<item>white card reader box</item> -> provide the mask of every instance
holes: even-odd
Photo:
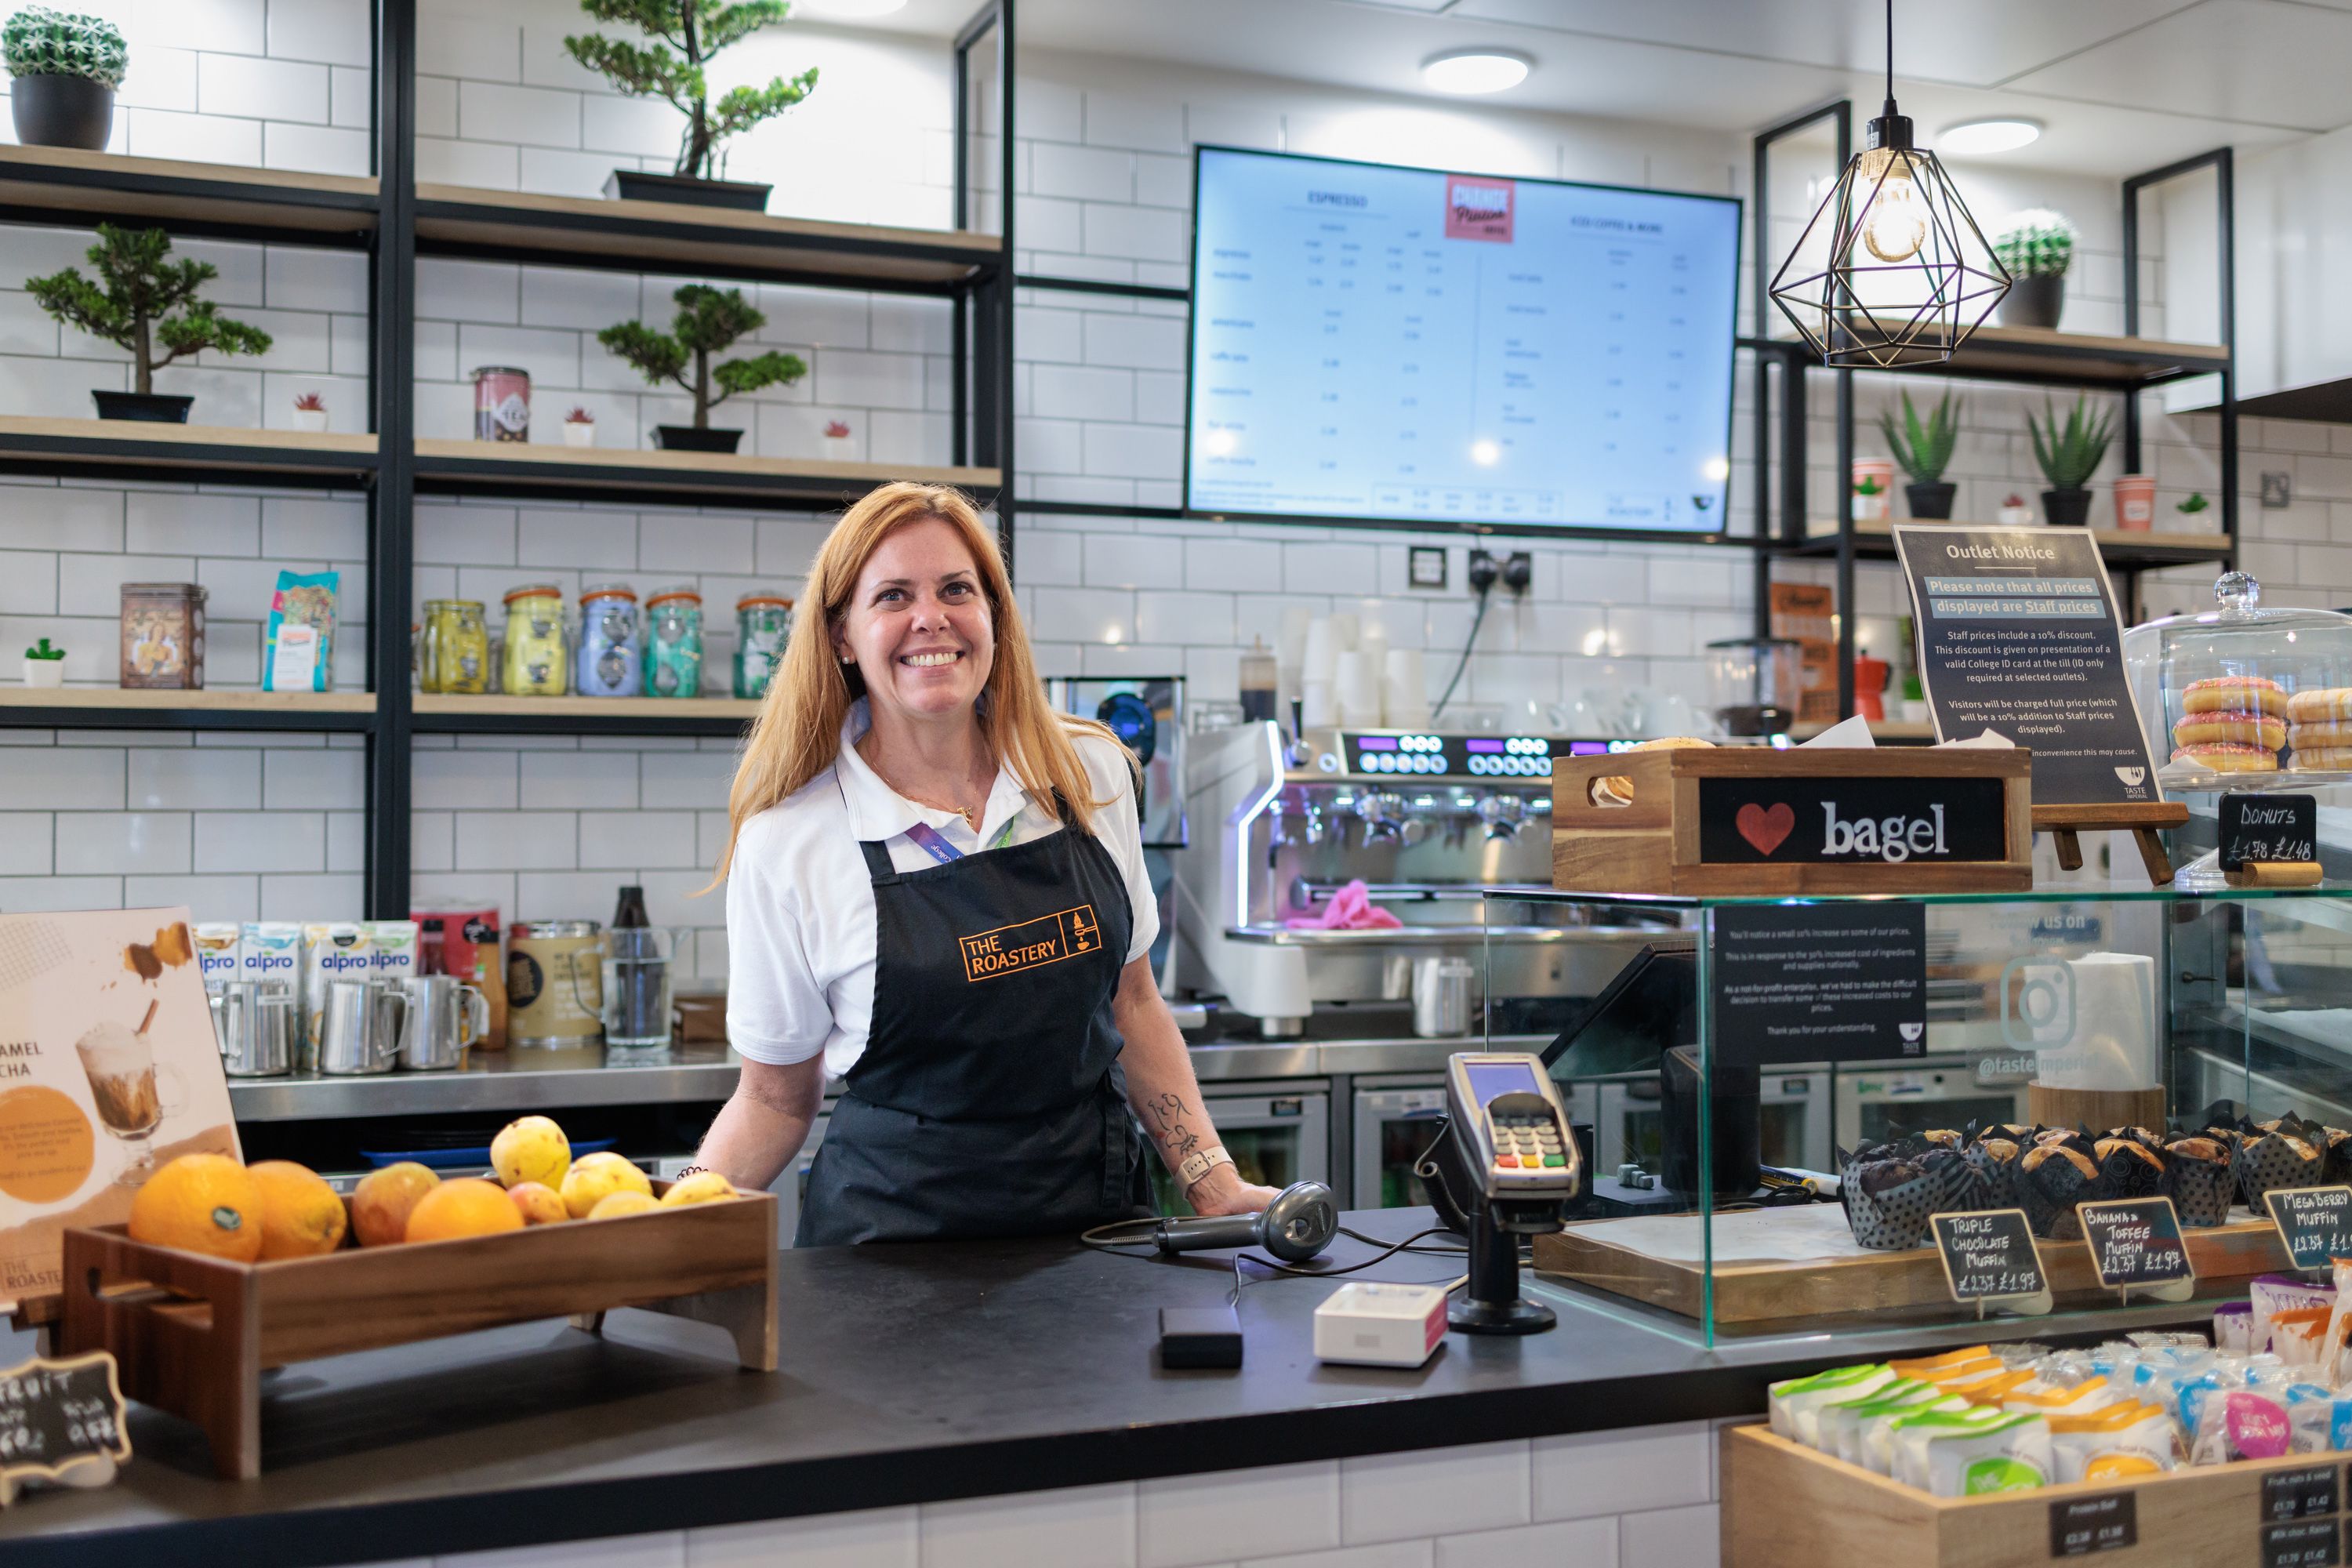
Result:
[[[1447,1332],[1447,1292],[1440,1286],[1352,1282],[1339,1287],[1314,1312],[1314,1352],[1319,1361],[1345,1363],[1417,1368],[1428,1360]]]

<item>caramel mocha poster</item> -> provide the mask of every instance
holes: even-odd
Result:
[[[125,1219],[134,1187],[155,1167],[191,1150],[238,1154],[230,1100],[184,909],[0,915],[0,1308],[59,1289],[62,1232],[68,1226],[106,1225]]]

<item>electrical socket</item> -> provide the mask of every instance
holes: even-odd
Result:
[[[1494,556],[1485,549],[1474,549],[1469,552],[1465,577],[1467,584],[1475,594],[1483,595],[1491,590],[1502,574],[1502,568]]]
[[[1511,553],[1503,564],[1503,583],[1514,595],[1524,595],[1530,588],[1532,578],[1532,556],[1529,551],[1517,551]]]
[[[2268,509],[2284,509],[2292,505],[2292,474],[2287,471],[2263,471],[2260,478],[2260,499],[2262,507]]]

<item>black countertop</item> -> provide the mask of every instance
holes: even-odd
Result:
[[[1556,1331],[1518,1340],[1450,1337],[1432,1361],[1412,1371],[1322,1365],[1311,1354],[1311,1313],[1331,1285],[1254,1272],[1240,1302],[1247,1361],[1238,1372],[1162,1372],[1156,1354],[1158,1308],[1222,1304],[1234,1282],[1227,1252],[1170,1259],[1108,1256],[1055,1239],[786,1250],[782,1262],[781,1365],[776,1374],[740,1373],[719,1331],[646,1312],[614,1312],[602,1340],[550,1321],[293,1366],[264,1384],[262,1477],[242,1483],[216,1480],[196,1429],[143,1406],[132,1412],[133,1461],[109,1489],[26,1493],[0,1517],[0,1565],[251,1562],[284,1568],[400,1558],[1760,1412],[1767,1381],[1828,1364],[1966,1342],[1980,1329],[1792,1336],[1710,1351],[1530,1276],[1529,1291],[1560,1310]],[[1401,1253],[1358,1278],[1441,1283],[1462,1271],[1452,1257]],[[1431,1222],[1426,1209],[1351,1214],[1354,1228],[1396,1239]],[[1363,1260],[1372,1249],[1343,1237],[1328,1255],[1336,1265]]]

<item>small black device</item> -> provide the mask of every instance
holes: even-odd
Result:
[[[1160,1363],[1164,1369],[1234,1369],[1243,1365],[1244,1344],[1236,1309],[1229,1304],[1205,1308],[1163,1308],[1160,1310]]]
[[[1337,1233],[1339,1211],[1331,1190],[1322,1183],[1304,1180],[1286,1187],[1264,1211],[1250,1215],[1160,1219],[1152,1233],[1153,1243],[1163,1254],[1257,1246],[1283,1263],[1302,1263],[1322,1253]]]
[[[1583,1157],[1556,1089],[1533,1053],[1462,1052],[1449,1058],[1447,1076],[1447,1128],[1416,1170],[1432,1186],[1432,1199],[1448,1225],[1467,1232],[1470,1255],[1465,1299],[1449,1308],[1449,1326],[1466,1333],[1517,1334],[1546,1331],[1557,1322],[1552,1309],[1520,1298],[1518,1284],[1518,1237],[1554,1232],[1583,1184]]]

